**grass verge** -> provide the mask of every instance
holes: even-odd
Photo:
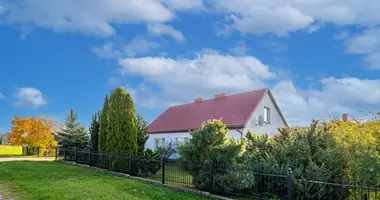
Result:
[[[55,162],[40,162],[18,161],[16,162],[6,162],[0,163],[0,184],[5,198],[24,199],[95,199],[147,199],[166,199],[189,199],[196,200],[207,199],[207,197],[199,196],[174,190],[156,185],[154,185],[135,180],[122,178],[98,172],[88,169]]]

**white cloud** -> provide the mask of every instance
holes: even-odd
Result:
[[[109,0],[105,1],[101,0],[67,0],[63,1],[59,0],[22,0],[20,1],[4,3],[4,8],[9,11],[4,20],[9,23],[30,24],[42,28],[52,29],[57,32],[61,32],[65,31],[72,32],[76,32],[88,35],[93,35],[106,37],[114,35],[116,31],[111,24],[116,23],[159,23],[168,21],[173,17],[174,13],[166,8],[162,3],[156,0],[128,0],[128,3],[124,0]]]
[[[234,55],[240,56],[245,55],[246,55],[248,48],[247,50],[247,46],[246,46],[244,41],[239,41],[236,47],[229,49],[229,53],[230,52]]]
[[[369,29],[358,35],[354,36],[347,41],[347,51],[348,53],[359,54],[366,54],[371,53],[378,50],[380,46],[380,37],[379,39],[380,33],[380,28],[372,28],[374,29]]]
[[[94,53],[100,58],[112,59],[116,59],[122,57],[134,57],[138,55],[143,55],[149,53],[150,50],[159,47],[159,44],[148,39],[143,37],[138,36],[130,41],[128,44],[121,47],[116,46],[114,43],[110,42],[104,44],[103,46],[99,47],[94,47],[90,50]]]
[[[203,1],[201,0],[161,0],[166,4],[170,7],[170,8],[178,10],[194,10],[203,9]]]
[[[176,41],[181,43],[185,41],[186,39],[184,35],[181,32],[174,29],[170,26],[162,24],[152,24],[148,25],[148,31],[153,34],[158,35],[168,35],[174,38]]]
[[[229,13],[229,18],[234,28],[243,33],[261,34],[270,33],[274,33],[280,36],[288,35],[288,31],[289,32],[308,27],[314,21],[312,17],[304,14],[298,10],[290,6],[276,6],[270,7],[264,3],[265,1],[258,2],[241,0],[235,1],[221,0],[216,2],[216,6],[223,12]]]
[[[146,57],[134,58],[119,58],[122,76],[118,78],[118,84],[122,85],[121,80],[126,77],[137,76],[142,78],[142,82],[134,86],[124,84],[125,88],[132,94],[137,105],[148,108],[165,108],[169,106],[192,101],[196,97],[210,98],[215,94],[221,92],[232,94],[267,87],[271,87],[274,95],[290,126],[299,126],[308,125],[311,119],[321,119],[328,120],[333,116],[339,116],[343,113],[347,113],[351,116],[360,116],[369,117],[359,111],[379,110],[380,94],[380,79],[360,79],[353,77],[340,78],[328,77],[317,80],[315,85],[305,89],[297,88],[290,79],[280,80],[280,73],[267,66],[254,57],[250,56],[235,56],[227,54],[223,54],[211,49],[199,52],[196,57],[191,59],[187,58]]]
[[[283,36],[295,31],[303,29],[312,30],[316,28],[313,24],[318,23],[331,23],[339,25],[358,25],[371,26],[380,24],[380,16],[376,13],[380,6],[380,2],[376,2],[367,0],[362,1],[352,0],[311,0],[307,1],[297,0],[245,0],[238,0],[234,1],[226,0],[212,0],[214,6],[219,12],[223,13],[230,18],[229,24],[237,30],[243,33],[261,34],[266,33],[274,33],[280,36]]]
[[[311,25],[308,29],[308,33],[310,33],[310,34],[315,32],[319,30],[322,26],[323,25],[317,24],[313,24],[315,25]]]
[[[2,5],[0,5],[0,15],[1,15],[6,12],[6,10],[4,6]]]
[[[14,105],[17,107],[29,107],[36,108],[47,105],[47,101],[45,99],[41,91],[35,88],[18,88],[16,91],[15,96],[15,100]]]
[[[270,68],[262,63],[254,57],[250,56],[238,56],[224,55],[214,51],[206,50],[198,53],[196,58],[190,59],[176,59],[161,57],[122,58],[118,60],[121,67],[122,75],[127,76],[139,76],[143,78],[145,86],[153,86],[160,91],[158,95],[161,101],[179,102],[188,101],[198,96],[209,97],[218,92],[225,92],[234,93],[232,92],[251,90],[257,88],[265,87],[264,80],[276,79],[276,74],[270,71]]]
[[[350,32],[348,30],[344,30],[339,33],[335,35],[334,34],[334,39],[337,40],[342,40],[346,39],[350,36]]]
[[[278,53],[280,53],[286,51],[287,51],[288,47],[285,45],[277,42],[271,41],[269,42],[267,42],[263,45],[266,47],[271,51]]]
[[[362,111],[368,111],[372,109],[380,109],[378,102],[380,101],[380,80],[363,80],[353,77],[337,79],[333,77],[321,79],[319,83],[320,88],[318,89],[314,88],[305,90],[297,89],[292,81],[282,81],[276,84],[273,88],[273,93],[278,103],[288,122],[293,125],[307,125],[312,118],[328,120],[332,116],[341,116],[342,113],[349,113],[350,116],[357,117],[363,116]]]
[[[103,58],[118,58],[120,56],[120,52],[119,52],[113,48],[113,43],[109,42],[100,47],[94,47],[92,48],[92,52],[96,54],[98,57]]]
[[[124,53],[129,57],[133,57],[137,55],[140,55],[148,53],[151,49],[157,48],[159,45],[158,43],[154,42],[151,41],[143,37],[135,37],[130,43],[124,47]]]
[[[361,33],[350,38],[346,39],[346,52],[351,54],[355,54],[364,55],[364,58],[367,62],[370,68],[376,69],[380,69],[380,28],[371,28],[366,30]]]

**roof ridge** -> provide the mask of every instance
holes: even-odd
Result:
[[[230,95],[227,94],[226,98],[227,97],[228,97],[240,95],[248,93],[253,92],[264,90],[269,90],[269,88],[265,87],[267,88],[265,88],[254,90],[244,92],[232,94]],[[192,102],[186,103],[178,105],[172,106],[171,106],[167,109],[178,107],[187,105],[197,103],[195,102],[194,101]],[[211,98],[209,99],[205,99],[201,102],[196,102],[199,103],[201,103],[207,101],[215,100],[215,98]]]

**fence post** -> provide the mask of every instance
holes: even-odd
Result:
[[[129,167],[131,177],[133,174],[133,169],[132,171],[133,163],[133,156],[134,155],[130,154],[129,161]]]
[[[287,196],[287,200],[292,200],[293,198],[293,175],[292,170],[290,167],[287,172],[287,189],[288,193]]]
[[[209,190],[210,193],[213,193],[214,189],[214,164],[211,162],[209,166],[210,171],[210,175],[209,179],[210,183]]]
[[[89,161],[89,166],[91,166],[91,157],[92,149],[90,147],[89,152],[89,159],[88,157]]]
[[[74,150],[75,148],[75,152],[74,156],[75,154],[75,160],[74,158],[75,161],[73,162],[77,163],[77,148],[75,146]]]
[[[109,167],[109,163],[108,165],[109,161],[109,159],[108,152],[107,151],[105,155],[106,161],[105,165],[106,163],[105,169],[107,169],[108,171]]]
[[[66,161],[66,147],[64,147],[64,161]]]
[[[161,179],[162,184],[165,184],[165,157],[162,157],[162,181]]]
[[[55,160],[58,160],[58,147],[56,147],[55,150]]]

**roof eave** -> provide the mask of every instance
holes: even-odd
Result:
[[[158,134],[173,133],[188,132],[195,130],[200,128],[201,127],[197,128],[196,128],[188,130],[175,130],[159,131],[153,131],[149,132],[149,131],[146,133],[151,134]],[[232,129],[244,129],[245,127],[245,125],[235,125],[231,126],[227,126],[227,128],[231,130]]]

